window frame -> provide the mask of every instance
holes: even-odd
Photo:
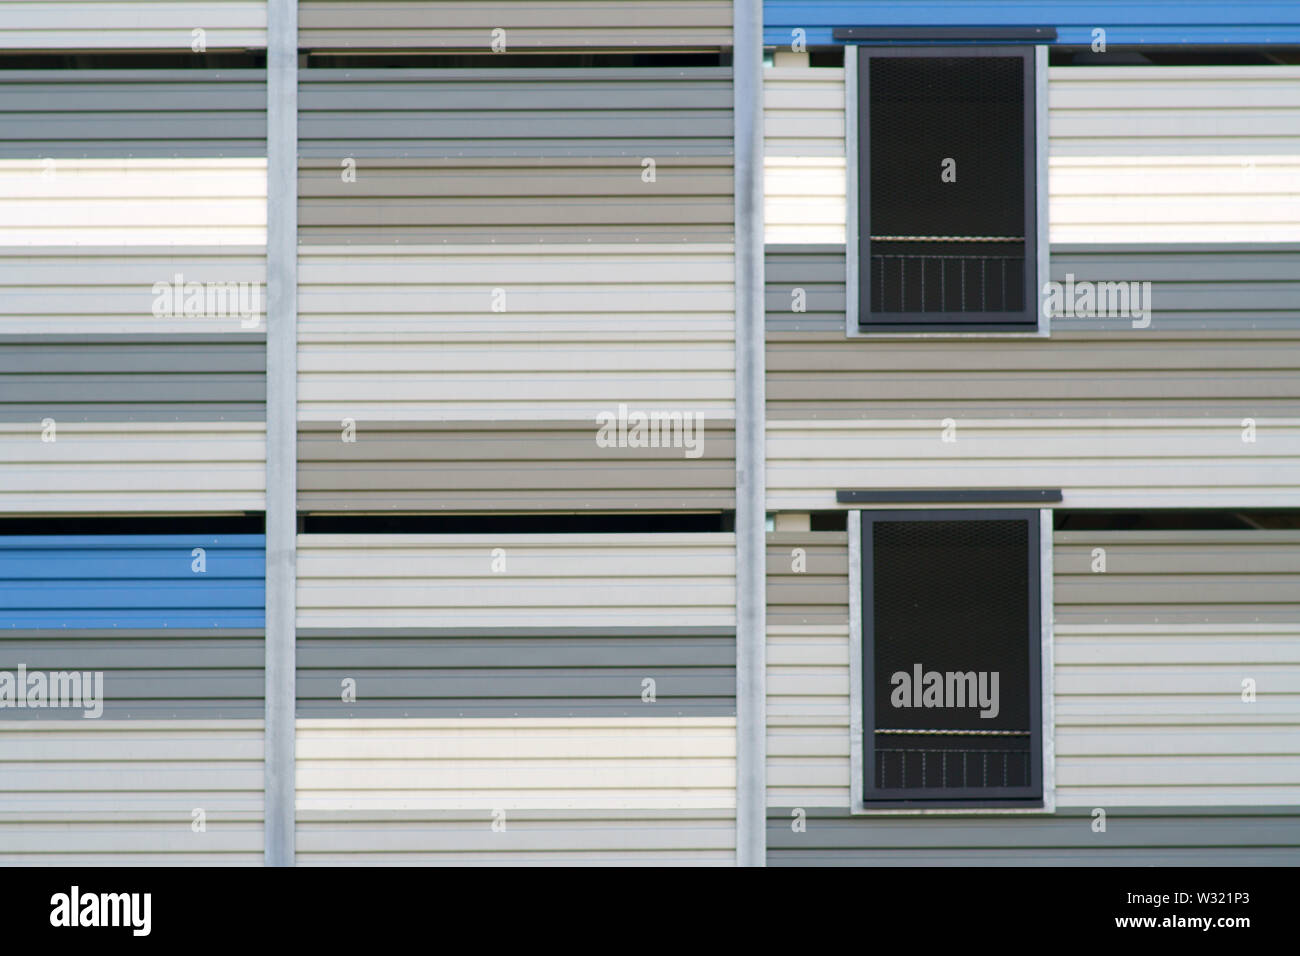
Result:
[[[852,813],[937,811],[982,812],[1053,812],[1055,808],[1052,698],[1051,589],[1051,510],[1030,508],[1002,509],[945,508],[916,510],[882,509],[849,511],[851,619],[850,642],[851,716],[850,720],[851,808]],[[875,748],[874,733],[874,666],[871,530],[876,521],[1003,520],[1026,520],[1028,527],[1029,590],[1027,611],[1029,664],[1031,785],[1020,788],[995,788],[973,787],[948,789],[936,797],[933,790],[882,790],[874,785]]]
[[[947,43],[919,45],[881,45],[879,40],[845,44],[846,240],[846,336],[850,338],[890,336],[911,337],[1048,337],[1051,319],[1043,314],[1041,290],[1050,277],[1048,234],[1048,172],[1047,45],[992,43]],[[892,322],[871,322],[869,268],[864,270],[861,263],[870,261],[869,216],[870,137],[869,92],[866,87],[870,58],[883,57],[1011,56],[1021,58],[1025,72],[1024,123],[1025,308],[1022,321],[990,321],[987,316],[1009,313],[881,313],[900,319]]]

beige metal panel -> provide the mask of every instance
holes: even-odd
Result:
[[[730,532],[693,534],[499,535],[302,535],[298,536],[298,627],[337,627],[660,626],[735,626],[734,537]]]
[[[7,865],[186,865],[259,864],[262,854],[262,721],[199,721],[42,721],[0,722],[0,826],[0,863]],[[204,810],[206,831],[194,831],[195,809]]]
[[[1300,235],[1300,66],[1216,66],[1212,67],[1054,67],[1049,70],[1050,202],[1051,241],[1060,243],[1294,242]],[[767,242],[836,243],[844,241],[844,185],[843,69],[780,68],[767,71],[765,93]]]
[[[0,246],[175,246],[262,245],[266,242],[266,160],[262,158],[60,158],[0,160]]]
[[[524,49],[588,50],[714,48],[731,45],[731,5],[723,0],[621,0],[617,4],[599,0],[563,0],[554,3],[537,0],[497,0],[468,4],[447,0],[387,0],[363,4],[338,0],[302,0],[299,13],[299,46],[316,49],[379,50],[402,48],[456,49],[486,52],[492,48],[494,29],[502,29],[505,50]]]
[[[734,506],[734,428],[729,419],[697,421],[689,434],[683,429],[680,447],[613,447],[596,443],[601,429],[594,420],[539,422],[523,420],[516,421],[414,422],[394,423],[359,421],[348,431],[355,441],[344,441],[338,422],[301,424],[298,434],[298,499],[301,510],[316,512],[486,511],[490,510],[591,512],[598,510],[721,510]]]
[[[1256,417],[1256,442],[1243,441],[1243,419],[1251,415],[1245,402],[1241,418],[1083,418],[967,419],[954,410],[955,442],[943,441],[945,415],[935,414],[925,419],[781,420],[769,416],[767,431],[768,508],[803,511],[836,508],[836,489],[1061,487],[1066,507],[1293,507],[1300,504],[1295,478],[1300,464],[1300,417]]]
[[[493,810],[613,810],[726,809],[734,806],[734,718],[643,717],[633,718],[301,719],[297,721],[297,807],[301,811],[476,809],[487,815]]]
[[[1135,419],[1165,417],[1294,417],[1300,410],[1300,336],[1293,332],[1122,332],[1054,332],[1050,339],[890,340],[846,344],[842,332],[768,332],[768,417],[774,419],[1077,418]]]
[[[356,181],[343,181],[338,160],[303,159],[299,167],[299,222],[304,244],[388,242],[490,242],[672,241],[709,242],[730,241],[733,232],[732,163],[730,156],[655,156],[655,177],[648,182],[640,154],[606,158],[532,157],[454,159],[356,158]]]
[[[543,246],[303,247],[300,268],[299,419],[320,422],[359,421],[588,420],[619,405],[696,412],[713,421],[734,416],[734,265],[731,245],[549,245]]]
[[[173,335],[258,332],[265,329],[265,251],[261,246],[188,247],[182,250],[160,246],[48,247],[38,248],[0,248],[0,334],[160,334]],[[261,312],[256,326],[236,314],[206,314],[206,297],[203,315],[165,314],[178,275],[183,289],[186,284],[248,284],[250,300],[255,285]],[[167,287],[154,289],[159,282]]]
[[[266,48],[266,4],[260,0],[6,0],[0,4],[0,50],[120,50],[191,51],[197,40],[194,30],[201,29],[206,50]]]
[[[52,432],[37,418],[29,423],[0,423],[0,460],[4,460],[6,481],[0,489],[0,511],[26,514],[183,512],[214,513],[264,510],[265,504],[265,425],[260,422],[54,422]],[[42,440],[42,433],[54,436],[52,441]]]

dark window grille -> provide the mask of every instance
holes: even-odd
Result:
[[[1037,511],[948,511],[871,511],[862,513],[863,601],[864,794],[867,803],[905,805],[935,801],[979,805],[1036,804],[1041,801],[1041,737],[1038,518]],[[923,698],[918,678],[937,673],[943,680],[938,699]]]
[[[859,53],[859,323],[862,328],[1036,328],[1036,201],[1034,157],[1032,48],[860,48]],[[942,174],[949,159],[955,163],[947,180]]]

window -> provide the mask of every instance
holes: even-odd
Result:
[[[1038,324],[1037,140],[1035,118],[1035,54],[1033,46],[942,46],[924,47],[858,48],[856,57],[857,145],[857,196],[856,265],[859,331],[1036,331]]]
[[[863,806],[1039,806],[1042,801],[1042,744],[1040,646],[1039,513],[1031,510],[866,511],[861,513],[861,665]]]

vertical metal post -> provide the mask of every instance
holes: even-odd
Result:
[[[735,266],[736,564],[737,650],[736,833],[738,866],[762,866],[766,863],[765,578],[765,443],[764,248],[762,101],[763,71],[762,0],[734,0],[733,51],[735,214]]]
[[[295,744],[296,473],[297,110],[297,5],[295,0],[268,0],[267,67],[267,146],[268,168],[267,246],[266,573],[264,793],[264,862],[271,866],[291,866],[294,862]]]

